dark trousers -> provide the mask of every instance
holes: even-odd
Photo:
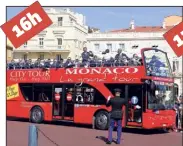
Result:
[[[113,119],[111,118],[110,120],[108,134],[108,139],[111,143],[112,141],[112,133],[115,126],[115,121],[117,124],[117,143],[121,143],[120,142],[122,131],[122,120],[120,119]]]

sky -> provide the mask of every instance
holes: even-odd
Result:
[[[164,18],[165,17],[172,15],[177,15],[182,16],[182,8],[180,7],[72,7],[71,9],[75,12],[81,13],[82,14],[86,16],[86,22],[88,26],[99,28],[101,31],[105,31],[123,28],[129,28],[130,22],[133,18],[136,26],[161,26]],[[13,17],[26,8],[24,7],[7,7],[7,20],[11,19]],[[57,9],[59,8],[58,6]]]

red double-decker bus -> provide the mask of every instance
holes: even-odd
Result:
[[[44,121],[71,121],[75,123],[90,124],[99,129],[107,129],[109,116],[108,116],[110,109],[105,106],[106,100],[109,96],[114,97],[114,88],[120,88],[122,92],[121,98],[125,98],[128,102],[123,108],[124,115],[122,125],[124,127],[135,127],[147,129],[164,128],[170,128],[174,126],[175,122],[175,111],[173,110],[174,98],[174,82],[169,61],[166,53],[157,49],[147,48],[141,50],[141,53],[143,65],[137,66],[108,67],[68,68],[64,68],[43,70],[39,69],[7,70],[7,117],[28,118],[31,122],[40,123]]]

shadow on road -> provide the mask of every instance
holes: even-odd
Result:
[[[166,132],[162,130],[156,130],[158,129],[152,130],[141,129],[129,128],[123,128],[123,132],[126,133],[130,133],[137,134],[146,135],[161,134],[165,134]],[[76,124],[72,122],[68,122],[58,121],[55,122],[55,121],[51,122],[44,122],[43,124],[53,125],[62,126],[74,127],[79,128],[83,128],[92,129],[92,126],[91,125],[81,124]],[[8,116],[7,121],[11,121],[24,122],[26,123],[30,121],[26,119],[9,118]],[[102,139],[105,140],[106,138],[104,137],[102,138],[102,136],[98,136],[95,138],[98,138],[102,140]],[[115,130],[116,132],[116,129]]]

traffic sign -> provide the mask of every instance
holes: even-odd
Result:
[[[52,24],[52,21],[41,6],[39,2],[37,1],[24,10],[7,22],[2,25],[1,27],[4,32],[11,42],[15,48],[18,48],[34,36],[39,33]]]
[[[177,57],[181,57],[179,56],[183,55],[183,22],[180,23],[171,29],[163,35],[166,40],[177,56]]]
[[[137,104],[138,102],[138,97],[137,96],[133,96],[131,99],[131,103],[133,104]]]

